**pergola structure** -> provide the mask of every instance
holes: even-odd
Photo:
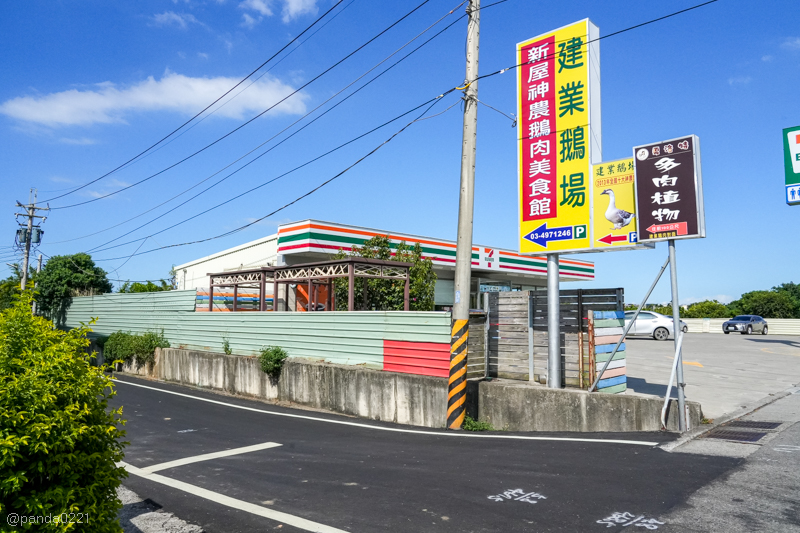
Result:
[[[349,257],[343,259],[278,267],[262,267],[258,269],[234,271],[214,274],[210,274],[209,299],[209,311],[213,310],[213,293],[215,287],[233,287],[233,311],[237,311],[237,296],[240,287],[259,288],[260,311],[266,311],[265,291],[267,282],[273,282],[273,311],[279,311],[278,297],[278,284],[293,284],[308,283],[308,311],[316,311],[319,304],[318,297],[318,287],[323,286],[327,287],[327,295],[326,310],[334,310],[335,304],[333,293],[333,279],[348,277],[348,311],[354,311],[354,296],[355,278],[362,278],[404,280],[404,310],[409,311],[409,288],[410,278],[409,273],[412,263],[355,257]],[[368,301],[366,288],[364,294],[364,302]]]

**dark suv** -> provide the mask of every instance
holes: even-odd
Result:
[[[754,315],[739,315],[723,323],[722,328],[724,333],[728,334],[731,332],[739,332],[742,334],[751,334],[755,332],[759,332],[763,335],[767,335],[768,331],[768,327],[767,323],[762,317]]]

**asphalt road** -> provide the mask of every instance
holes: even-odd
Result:
[[[800,337],[792,336],[688,333],[685,337],[683,347],[683,365],[687,399],[700,402],[705,416],[714,419],[752,405],[765,397],[787,389],[800,383]],[[664,396],[669,378],[674,351],[673,341],[659,341],[644,337],[629,337],[626,341],[628,388],[637,392]],[[674,387],[672,397],[678,397]]]
[[[207,532],[306,531],[455,531],[459,532],[534,531],[606,531],[626,528],[621,521],[597,522],[606,518],[630,516],[639,521],[628,529],[645,531],[644,523],[664,530],[658,522],[689,498],[693,492],[731,472],[743,459],[705,455],[668,453],[652,445],[676,437],[668,434],[532,434],[447,432],[368,422],[359,419],[288,408],[124,376],[112,405],[123,405],[127,424],[126,460],[132,473],[124,485],[188,522],[202,526]],[[196,456],[262,444],[264,449],[222,457],[204,458]],[[169,466],[162,463],[183,460],[186,464]],[[557,439],[583,438],[587,441]]]

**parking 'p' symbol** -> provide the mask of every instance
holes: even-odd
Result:
[[[583,239],[587,237],[587,226],[585,225],[576,225],[578,226],[574,226],[573,237],[575,239]]]

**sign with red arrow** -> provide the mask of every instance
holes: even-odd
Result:
[[[646,231],[652,234],[667,232],[675,232],[676,236],[687,235],[688,233],[688,226],[686,222],[677,222],[679,223],[661,224],[654,224],[648,227]]]
[[[609,234],[605,236],[597,240],[597,241],[611,246],[619,242],[628,242],[628,236],[624,235],[614,236],[613,234]]]

